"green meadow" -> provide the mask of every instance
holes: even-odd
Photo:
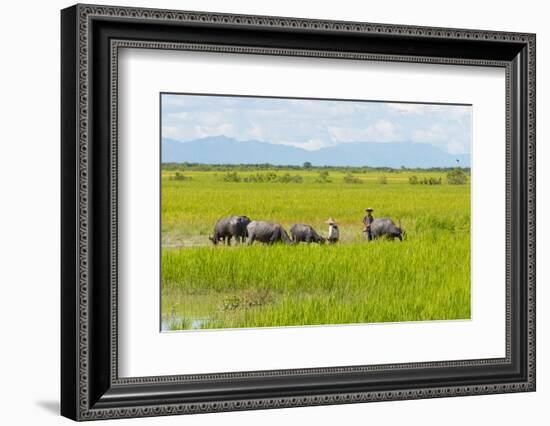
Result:
[[[166,330],[218,328],[265,327],[462,319],[470,319],[470,184],[448,184],[446,170],[401,170],[241,167],[164,165],[162,171],[162,327]],[[295,223],[310,223],[322,236],[328,233],[327,217],[332,217],[340,224],[340,242],[334,245],[251,245],[213,246],[208,239],[217,220],[228,215],[247,215],[252,219],[278,222],[288,230]],[[404,242],[382,239],[367,243],[361,230],[365,207],[374,207],[374,217],[390,217],[406,231]]]

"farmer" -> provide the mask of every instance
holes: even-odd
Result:
[[[374,219],[373,214],[372,216],[373,209],[369,207],[370,208],[364,209],[367,213],[363,219],[364,228],[363,232],[367,233],[368,241],[372,241],[372,234],[371,225]]]
[[[334,219],[333,218],[329,218],[326,222],[329,226],[328,236],[327,239],[329,243],[329,244],[333,244],[339,241],[339,231],[338,226]]]

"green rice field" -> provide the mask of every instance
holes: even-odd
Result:
[[[470,184],[447,184],[446,171],[276,168],[175,166],[164,165],[162,172],[162,330],[288,326],[465,319],[470,318]],[[332,217],[338,222],[341,239],[336,245],[303,244],[266,246],[256,242],[252,245],[215,246],[208,240],[218,219],[231,215],[245,215],[253,219],[278,222],[287,230],[295,223],[310,223],[322,236],[328,233],[327,218]],[[390,217],[406,231],[404,242],[383,239],[367,242],[361,230],[365,207],[374,207],[374,217]],[[431,180],[440,184],[410,184],[411,180],[426,181]]]

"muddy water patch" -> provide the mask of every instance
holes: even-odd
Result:
[[[162,320],[161,327],[161,331],[189,330],[198,330],[202,329],[207,328],[208,324],[212,321],[210,318],[189,318],[177,316],[173,316]]]
[[[213,291],[199,294],[195,293],[188,294],[171,290],[165,290],[162,295],[162,310],[161,331],[194,330],[225,328],[234,321],[246,315],[266,309],[275,303],[277,299],[272,292],[265,290],[245,290],[228,293],[221,293]]]

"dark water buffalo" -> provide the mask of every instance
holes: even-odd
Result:
[[[396,226],[394,222],[390,218],[384,217],[386,218],[375,218],[371,224],[371,230],[373,238],[377,238],[385,236],[391,239],[398,238],[401,242],[403,239],[404,232],[401,227]]]
[[[235,237],[236,243],[245,242],[248,235],[247,230],[247,225],[252,221],[246,216],[230,216],[218,220],[214,228],[214,235],[208,238],[216,245],[221,241],[230,245],[231,243],[231,238]]]
[[[282,242],[286,244],[290,244],[292,243],[287,233],[282,226],[276,223],[264,221],[253,221],[248,224],[247,229],[249,238],[248,243],[250,245],[256,240],[266,244],[272,244],[276,242]]]
[[[308,243],[308,244],[312,242],[317,243],[324,244],[326,239],[318,234],[310,225],[304,224],[295,224],[290,228],[291,238],[294,243],[304,242]]]

